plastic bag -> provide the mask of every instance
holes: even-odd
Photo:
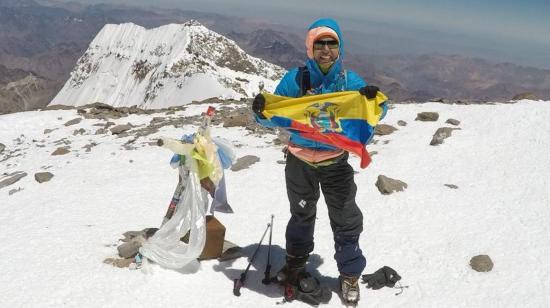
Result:
[[[185,159],[185,155],[183,154],[173,154],[173,155],[170,161],[170,166],[174,169],[178,168],[179,164],[180,164],[180,160]],[[193,141],[195,137],[195,136],[194,132],[193,134],[185,134],[179,139],[184,143],[189,144],[193,144]]]
[[[181,269],[194,262],[196,263],[204,247],[206,239],[206,209],[207,201],[204,200],[205,196],[201,191],[200,183],[196,172],[197,168],[195,160],[188,160],[192,171],[189,174],[186,179],[186,183],[182,198],[180,199],[174,214],[156,233],[143,244],[139,251],[142,255],[164,267],[174,269]],[[190,231],[188,243],[179,240]],[[185,171],[184,166],[179,166],[180,173]]]
[[[197,161],[198,167],[198,173],[199,179],[203,179],[207,177],[216,185],[217,185],[222,176],[223,171],[222,166],[217,153],[217,147],[208,136],[197,135],[195,139],[194,144],[195,148],[191,155],[191,157]]]
[[[223,169],[227,169],[231,167],[236,159],[236,155],[233,149],[232,145],[228,140],[221,138],[216,137],[212,137],[212,140],[216,145],[218,149],[217,151]]]

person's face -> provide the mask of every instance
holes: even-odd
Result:
[[[333,38],[329,36],[325,36],[316,40],[313,45],[313,55],[316,62],[320,64],[325,64],[334,62],[338,58],[339,54],[339,46],[338,41]]]

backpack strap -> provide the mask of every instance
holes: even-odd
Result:
[[[344,91],[348,89],[348,83],[347,70],[344,69],[343,71],[344,75],[344,89],[341,90]]]
[[[307,94],[307,93],[311,88],[310,73],[306,65],[301,67],[299,67],[299,69],[297,77],[299,86],[300,84],[301,96],[303,96]]]

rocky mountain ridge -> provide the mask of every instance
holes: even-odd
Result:
[[[190,21],[183,24],[172,24],[148,30],[135,24],[107,25],[102,29],[79,60],[68,81],[51,103],[77,106],[96,102],[100,102],[114,106],[129,106],[136,105],[143,108],[156,108],[186,104],[194,100],[200,100],[210,97],[238,98],[251,96],[258,92],[260,84],[272,91],[284,72],[282,68],[259,59],[249,56],[232,41],[208,29],[196,21]]]
[[[19,69],[10,69],[0,64],[0,114],[24,111],[43,107],[42,101],[49,99],[55,95],[55,82],[37,75],[37,74]]]

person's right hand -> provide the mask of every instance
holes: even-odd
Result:
[[[261,113],[264,111],[265,107],[265,99],[263,95],[262,94],[258,94],[254,99],[253,103],[252,104],[252,111],[261,119],[266,119],[266,117]]]
[[[375,86],[372,86],[368,85],[370,86],[365,86],[358,90],[363,95],[368,99],[373,99],[376,97],[379,90],[379,88]]]

